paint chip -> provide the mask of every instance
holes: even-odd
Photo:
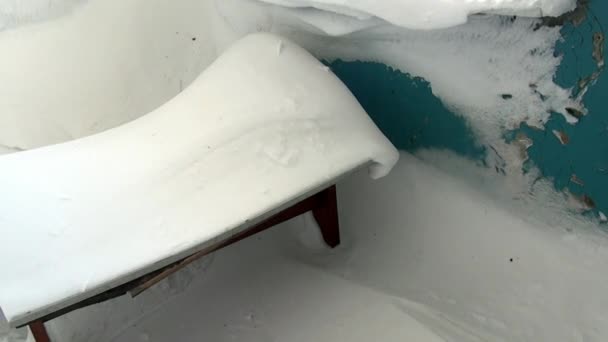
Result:
[[[594,200],[589,196],[585,194],[579,196],[572,193],[566,188],[565,192],[570,208],[580,213],[588,212],[596,208],[596,204]]]
[[[565,109],[568,114],[578,119],[582,118],[584,115],[584,113],[582,111],[575,108],[569,107],[565,108]]]
[[[584,181],[579,178],[578,178],[576,174],[572,174],[570,181],[575,184],[582,186],[584,186]]]
[[[564,132],[562,131],[552,130],[553,134],[555,135],[562,145],[566,145],[569,144],[570,140],[569,136]]]
[[[582,195],[580,199],[581,199],[582,203],[586,206],[586,208],[590,210],[596,207],[596,205],[593,199],[587,195]]]
[[[602,68],[604,65],[604,41],[605,39],[603,33],[599,32],[597,32],[593,34],[593,49],[592,56],[596,63],[598,68]]]
[[[520,157],[523,161],[527,161],[529,158],[528,151],[527,151],[532,145],[533,147],[533,142],[525,133],[521,132],[517,133],[517,134],[513,144],[518,147],[520,155]]]

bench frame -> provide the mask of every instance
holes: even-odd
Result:
[[[324,241],[329,247],[334,248],[340,244],[339,224],[337,202],[336,187],[334,185],[309,197],[257,224],[204,249],[181,260],[129,282],[42,317],[26,324],[30,329],[36,342],[52,342],[43,323],[76,310],[121,296],[128,293],[134,297],[176,272],[202,257],[254,235],[307,212],[312,211],[314,217],[320,228]]]

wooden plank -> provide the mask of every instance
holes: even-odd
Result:
[[[319,226],[324,240],[329,247],[334,248],[340,244],[339,225],[338,211],[337,202],[336,187],[332,186],[317,195],[318,203],[313,210],[313,215]]]
[[[43,321],[39,320],[29,323],[29,327],[33,335],[36,342],[51,342],[51,341],[47,332]]]
[[[321,229],[324,238],[327,244],[334,249],[339,243],[339,228],[338,224],[336,190],[335,185],[318,193],[275,215],[259,224],[231,237],[226,240],[192,255],[166,268],[161,272],[145,280],[139,285],[129,291],[132,297],[135,297],[172,274],[184,268],[193,262],[204,256],[233,244],[253,235],[266,230],[290,219],[296,217],[309,211],[313,211],[315,217]]]

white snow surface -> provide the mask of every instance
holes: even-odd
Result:
[[[160,0],[144,1],[91,1],[58,18],[2,31],[0,35],[0,73],[2,75],[0,109],[0,152],[22,150],[63,142],[109,129],[130,121],[154,109],[180,92],[217,56],[209,30],[202,31],[198,18],[208,10],[204,1],[188,1],[177,7]],[[159,13],[168,18],[174,18],[169,26],[159,25]],[[67,2],[54,1],[53,11],[68,5]],[[19,0],[20,8],[24,8],[26,1]],[[42,9],[32,5],[38,13]],[[153,11],[143,10],[149,6]]]
[[[25,23],[39,21],[60,16],[71,10],[85,0],[2,0],[0,3],[0,30],[21,25]]]
[[[398,26],[413,29],[433,29],[450,27],[465,23],[469,15],[481,13],[495,13],[536,17],[551,16],[558,16],[575,8],[576,2],[572,0],[423,0],[288,0],[262,0],[262,1],[282,6],[300,8],[313,8],[345,15],[361,20],[377,17]]]
[[[326,249],[320,241],[318,230],[309,217],[302,217],[221,251],[203,260],[189,286],[178,284],[180,280],[190,280],[190,273],[173,277],[173,287],[185,291],[170,297],[160,286],[135,301],[127,297],[70,314],[49,324],[52,334],[62,341],[117,342],[150,341],[175,341],[192,342],[204,340],[223,342],[304,341],[332,342],[341,341],[367,342],[371,340],[410,342],[445,341],[471,342],[488,341],[579,341],[602,342],[608,334],[608,295],[605,290],[608,280],[604,268],[608,261],[607,236],[582,221],[564,220],[559,207],[538,215],[536,202],[522,203],[523,208],[515,208],[486,191],[497,184],[508,187],[501,177],[464,159],[436,151],[427,151],[417,157],[404,153],[390,175],[378,181],[370,181],[363,172],[347,177],[338,186],[338,199],[343,243],[335,250]],[[428,164],[434,159],[443,161],[440,168]],[[544,216],[551,213],[555,219],[547,224]],[[461,175],[449,175],[455,169],[461,170]]]
[[[521,176],[521,153],[502,144],[502,131],[523,122],[542,127],[550,111],[562,112],[571,123],[563,107],[583,107],[552,80],[561,59],[553,55],[555,43],[560,39],[559,28],[536,27],[536,18],[510,20],[491,15],[469,17],[466,23],[446,29],[420,31],[392,25],[377,15],[350,7],[328,7],[328,2],[302,8],[274,5],[255,0],[184,0],[180,4],[159,0],[89,0],[69,11],[79,1],[65,0],[48,1],[48,14],[43,0],[20,0],[18,11],[0,5],[0,26],[13,27],[50,16],[56,19],[17,27],[0,33],[1,62],[0,154],[81,138],[126,123],[158,107],[181,91],[223,50],[250,32],[267,31],[284,35],[320,58],[382,62],[402,72],[429,80],[433,91],[449,108],[466,118],[482,143],[494,146],[508,163],[507,177],[493,176],[470,161],[435,152],[422,154],[423,161],[404,155],[395,171],[378,185],[359,176],[346,180],[339,188],[343,246],[331,253],[300,235],[317,232],[294,220],[294,233],[280,227],[264,235],[270,238],[247,240],[166,281],[135,300],[124,298],[94,306],[49,322],[51,332],[58,341],[136,341],[159,340],[268,341],[275,335],[289,341],[309,337],[317,341],[368,340],[381,336],[403,342],[412,330],[432,339],[430,331],[448,341],[605,341],[606,314],[606,237],[581,216],[571,215],[547,181],[533,182],[536,172]],[[0,340],[20,341],[24,332],[7,331],[0,321]],[[535,16],[552,3],[539,1],[520,14]],[[300,327],[317,314],[328,323]],[[575,2],[552,2],[565,10]],[[285,239],[294,242],[277,254]],[[511,101],[502,101],[500,94],[513,94]],[[385,318],[391,328],[380,335]],[[464,17],[456,11],[451,20]],[[175,295],[192,282],[185,293]],[[427,164],[440,165],[442,172]]]
[[[345,86],[316,59],[289,41],[267,34],[255,34],[238,42],[220,57],[183,92],[156,110],[120,127],[73,141],[0,157],[0,234],[3,238],[0,256],[0,305],[9,322],[18,325],[67,306],[183,258],[245,228],[291,204],[324,188],[351,171],[370,164],[371,177],[378,178],[387,174],[398,158],[396,150],[377,128]]]

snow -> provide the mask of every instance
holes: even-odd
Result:
[[[212,64],[183,92],[156,110],[120,127],[65,143],[2,156],[0,160],[0,213],[3,247],[0,252],[0,304],[8,321],[16,326],[65,307],[183,258],[247,227],[259,220],[321,190],[349,172],[368,165],[372,178],[384,177],[399,158],[396,150],[376,127],[348,90],[334,75],[323,70],[319,61],[289,41],[267,34],[256,34],[239,41]],[[39,283],[45,283],[45,290],[40,292]],[[283,47],[277,55],[277,46]]]
[[[201,13],[209,12],[205,1],[189,1],[178,7],[159,0],[145,1],[91,1],[56,19],[39,22],[4,31],[0,35],[0,73],[2,77],[0,93],[4,94],[0,103],[0,153],[33,148],[63,142],[102,131],[130,121],[154,109],[177,94],[218,56],[212,47],[213,41],[208,26],[200,21]],[[76,1],[53,1],[48,10],[58,11]],[[172,20],[168,26],[159,25],[159,13]],[[35,10],[30,16],[43,10],[44,6],[35,1],[31,3]],[[25,11],[27,1],[19,0],[17,8]],[[141,11],[142,6],[150,6],[158,11]],[[1,0],[0,11],[10,4]]]
[[[173,96],[191,82],[220,52],[245,35],[260,31],[268,31],[287,37],[322,59],[364,60],[381,62],[414,77],[421,77],[430,82],[433,92],[450,109],[466,118],[482,144],[493,146],[500,156],[489,154],[489,165],[502,158],[508,161],[507,172],[521,172],[520,150],[503,142],[504,129],[514,129],[524,122],[531,126],[542,127],[552,112],[561,113],[572,124],[578,119],[568,114],[567,107],[586,113],[579,99],[573,98],[570,89],[564,89],[554,83],[554,76],[561,59],[553,50],[560,37],[559,27],[537,27],[538,21],[532,18],[511,19],[490,15],[469,17],[467,23],[446,29],[416,30],[394,26],[375,16],[356,17],[319,9],[271,5],[257,0],[187,1],[184,7],[171,6],[161,1],[147,2],[132,0],[120,3],[120,10],[110,1],[93,0],[58,19],[5,32],[0,38],[0,47],[7,52],[0,57],[0,70],[5,80],[0,87],[7,100],[0,101],[0,152],[32,148],[92,134],[130,121],[148,112]],[[522,1],[469,2],[454,1],[434,7],[437,12],[444,6],[455,6],[463,11],[481,5],[496,10],[510,8],[543,8],[544,13],[561,13],[574,5],[575,1]],[[432,2],[408,1],[362,1],[363,7],[399,10],[412,5],[418,10]],[[156,11],[138,11],[143,5],[166,14],[165,25],[159,25]],[[52,86],[59,75],[75,75],[65,80],[60,88]],[[21,82],[23,70],[35,82]],[[413,20],[421,16],[401,15],[402,21]],[[48,63],[40,63],[37,55],[48,56]],[[43,118],[38,114],[42,108],[51,113]],[[71,95],[76,92],[83,94],[79,99]],[[21,95],[29,93],[38,101]],[[511,95],[509,101],[503,98],[504,93]],[[450,11],[449,15],[458,16],[457,11]],[[142,28],[138,30],[128,30],[133,26]],[[114,25],[105,25],[110,18]]]
[[[608,278],[603,270],[608,259],[607,236],[576,220],[548,226],[541,215],[507,207],[514,205],[481,190],[478,184],[497,179],[496,175],[465,160],[436,151],[428,151],[417,157],[404,153],[390,175],[378,181],[370,181],[363,172],[350,176],[338,185],[339,205],[343,243],[335,251],[320,246],[317,228],[306,217],[302,217],[264,233],[258,238],[246,240],[207,258],[189,286],[182,286],[183,292],[161,301],[161,288],[139,300],[121,299],[74,313],[51,323],[52,332],[67,341],[143,341],[201,341],[368,341],[381,336],[383,341],[604,341],[607,334]],[[444,165],[448,169],[461,168],[463,176],[453,176],[429,164],[433,159],[452,160]],[[136,311],[135,320],[121,321],[125,311]],[[109,319],[114,322],[101,330],[96,322]]]
[[[376,21],[372,18],[361,20],[345,16],[336,21],[324,11],[309,9],[306,16],[302,16],[301,9],[262,4],[255,0],[223,0],[216,3],[224,29],[219,32],[217,40],[221,46],[244,34],[260,30],[273,32],[288,37],[324,60],[368,61],[381,62],[413,77],[420,77],[430,82],[433,93],[451,110],[466,119],[481,144],[493,147],[498,153],[488,155],[488,164],[492,165],[503,160],[507,160],[506,171],[512,174],[521,174],[520,148],[504,143],[504,129],[515,129],[524,121],[530,126],[542,128],[552,112],[562,114],[568,122],[575,123],[578,119],[568,114],[567,108],[577,108],[584,114],[585,110],[579,99],[572,97],[571,91],[555,84],[554,77],[561,60],[553,48],[560,37],[560,27],[538,27],[538,20],[531,18],[520,18],[514,21],[507,17],[491,16],[471,16],[467,23],[447,29],[427,30],[412,30]],[[349,32],[345,35],[331,36],[334,32]],[[311,13],[317,13],[316,21],[310,21]],[[512,96],[507,101],[503,97],[504,93]]]
[[[306,266],[284,258],[252,256],[252,252],[244,252],[257,262],[234,273],[234,258],[227,262],[225,258],[217,258],[213,266],[233,268],[231,272],[211,271],[209,281],[196,289],[202,296],[189,291],[190,296],[181,296],[167,306],[139,323],[137,329],[131,329],[116,337],[115,341],[141,341],[143,336],[149,336],[151,340],[171,341],[179,337],[181,341],[198,341],[202,339],[217,341],[311,341],[369,341],[382,335],[383,341],[443,341],[430,328],[420,323],[394,303],[395,299]],[[168,315],[179,315],[185,319],[172,327],[166,326],[155,329],[153,324],[166,325]],[[201,310],[195,307],[202,304],[215,310]],[[225,296],[226,292],[234,295]]]
[[[21,25],[24,23],[51,19],[62,15],[70,11],[85,0],[4,0],[0,2],[0,30]]]
[[[575,1],[569,0],[439,0],[385,0],[381,1],[375,0],[261,0],[270,3],[288,7],[305,8],[310,7],[353,17],[364,20],[375,17],[385,20],[395,25],[412,29],[433,29],[450,27],[465,23],[469,15],[481,13],[496,13],[512,15],[521,15],[538,17],[547,16],[558,16],[575,8]]]
[[[564,110],[567,106],[585,112],[580,102],[552,81],[561,59],[553,54],[560,28],[537,27],[537,19],[470,15],[479,12],[528,15],[560,13],[572,7],[575,1],[360,1],[338,6],[336,1],[280,1],[280,6],[253,0],[186,0],[177,5],[160,0],[90,1],[55,19],[19,27],[0,34],[0,71],[6,81],[1,83],[0,152],[8,153],[83,137],[124,124],[154,109],[187,87],[218,54],[245,35],[263,30],[284,35],[320,58],[376,61],[429,81],[436,96],[470,123],[481,143],[493,146],[507,162],[507,177],[493,176],[470,161],[435,151],[422,153],[418,159],[405,154],[391,175],[376,184],[357,174],[339,186],[343,246],[331,253],[315,243],[315,231],[303,218],[265,234],[263,240],[251,239],[206,259],[134,300],[124,298],[92,307],[48,323],[52,334],[59,341],[216,340],[308,340],[330,341],[385,338],[406,341],[408,332],[433,339],[465,341],[560,340],[605,341],[606,332],[606,238],[588,220],[565,209],[567,201],[534,171],[521,175],[521,151],[503,143],[503,129],[516,127],[523,121],[542,128],[550,111],[560,112],[571,122],[577,121]],[[39,18],[43,1],[32,1],[36,16],[0,7],[0,24],[10,27]],[[294,162],[292,149],[264,148],[260,152],[279,165],[288,167]],[[73,6],[77,1],[48,1],[51,18]],[[405,15],[396,9],[422,10],[429,5],[434,22],[424,22],[424,16]],[[271,51],[281,59],[286,50],[277,43]],[[66,192],[57,196],[67,202],[74,197]],[[161,227],[167,222],[161,217],[154,222]],[[6,331],[0,323],[0,342]],[[385,320],[391,329],[380,331]],[[499,95],[513,95],[508,102]],[[261,194],[271,187],[261,186]],[[56,236],[66,231],[49,232]]]

